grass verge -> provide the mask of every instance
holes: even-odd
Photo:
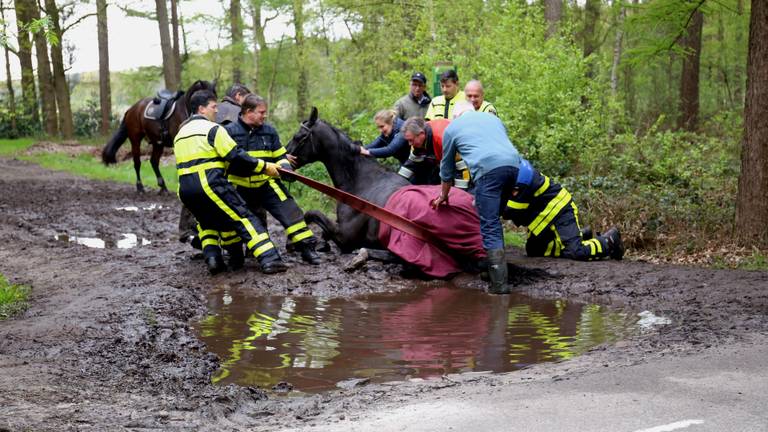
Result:
[[[0,274],[0,320],[3,320],[22,312],[28,307],[27,301],[30,290],[28,287],[21,285],[13,285],[8,282],[4,275]]]

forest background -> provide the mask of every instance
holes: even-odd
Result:
[[[484,82],[486,99],[495,105],[516,147],[544,173],[562,182],[574,195],[582,221],[599,230],[618,224],[634,257],[732,267],[765,268],[768,245],[768,133],[758,119],[765,104],[750,102],[768,93],[768,76],[752,70],[768,64],[766,0],[542,0],[469,0],[458,2],[431,0],[348,1],[344,0],[223,0],[224,18],[185,14],[183,0],[155,0],[154,4],[76,0],[0,0],[7,79],[0,96],[0,138],[78,139],[101,147],[129,105],[163,87],[182,90],[197,79],[216,79],[221,95],[232,82],[242,82],[269,100],[270,116],[285,144],[314,105],[323,118],[365,144],[378,135],[371,118],[376,111],[387,108],[408,91],[410,73],[417,70],[427,74],[430,94],[434,93],[436,67],[455,66],[462,84],[473,77]],[[111,6],[158,23],[163,65],[110,72],[107,38],[131,36],[110,34],[105,12]],[[66,31],[96,14],[100,71],[66,74],[74,47],[67,43]],[[223,48],[201,52],[187,49],[185,23],[206,22]],[[299,186],[291,186],[305,208],[332,206],[329,201]],[[289,21],[293,32],[269,44],[264,31],[279,18]],[[10,79],[10,56],[17,56],[23,72],[19,81]],[[326,179],[321,165],[308,167],[309,175]]]

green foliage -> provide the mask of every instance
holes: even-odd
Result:
[[[296,199],[300,207],[305,210],[313,209],[322,211],[327,214],[335,214],[336,201],[333,199],[299,182],[284,182],[292,196]],[[320,162],[301,167],[301,174],[329,185],[333,184],[324,166]]]
[[[632,135],[617,135],[612,144],[616,150],[614,156],[590,168],[593,175],[579,175],[567,178],[562,182],[571,190],[584,215],[583,222],[605,227],[615,224],[620,225],[628,243],[634,247],[654,247],[666,244],[675,244],[683,248],[702,246],[714,237],[726,238],[732,229],[735,208],[733,198],[736,193],[739,164],[738,140],[727,141],[698,134],[664,131],[654,129],[639,138]]]
[[[30,291],[28,287],[20,285],[10,284],[4,275],[0,273],[0,321],[22,312],[28,307],[27,301]]]
[[[73,112],[73,116],[74,132],[77,137],[89,138],[98,135],[101,122],[101,113],[98,101],[92,99],[85,101],[84,105]],[[116,119],[112,118],[112,122],[115,123]]]
[[[162,68],[155,66],[140,67],[135,70],[111,73],[113,106],[116,111],[120,112],[120,119],[125,110],[126,110],[140,99],[154,96],[158,90],[163,87]]]
[[[12,139],[23,136],[35,136],[41,134],[41,129],[40,124],[32,121],[31,116],[22,112],[21,107],[17,105],[17,110],[15,114],[16,124],[16,131],[13,130],[12,125],[13,114],[10,111],[6,106],[0,106],[0,138],[8,138]]]

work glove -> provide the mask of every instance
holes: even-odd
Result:
[[[281,168],[292,173],[294,172],[294,170],[290,163],[282,163],[284,164],[280,164],[280,169]],[[288,182],[293,182],[297,179],[294,176],[286,174],[285,176],[280,178]]]
[[[264,167],[263,172],[270,177],[278,177],[280,176],[278,170],[277,171],[278,166],[277,164],[270,162],[266,162]]]

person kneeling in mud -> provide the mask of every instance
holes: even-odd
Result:
[[[433,208],[447,203],[456,168],[455,153],[460,152],[476,183],[475,199],[484,247],[488,254],[489,292],[496,294],[508,293],[506,260],[504,252],[503,229],[499,220],[500,216],[511,219],[518,225],[528,227],[530,234],[526,244],[526,251],[529,256],[560,256],[581,260],[588,260],[609,257],[621,260],[624,250],[619,232],[615,227],[595,239],[583,239],[577,219],[577,209],[569,193],[561,186],[533,169],[529,162],[522,158],[508,137],[503,123],[492,114],[475,112],[471,104],[458,103],[454,111],[456,117],[444,132],[440,175],[442,182],[442,193],[432,202]]]

